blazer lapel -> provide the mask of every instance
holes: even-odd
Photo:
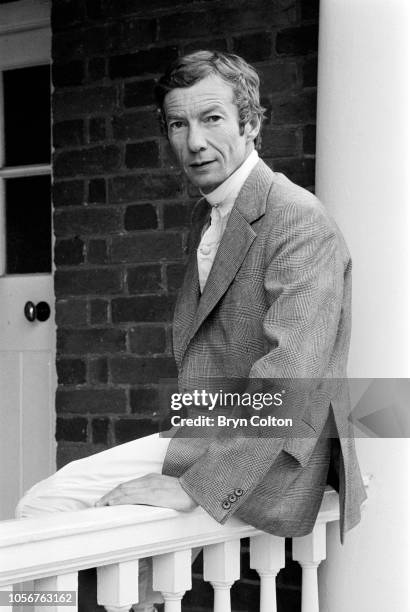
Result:
[[[178,364],[181,362],[187,343],[187,339],[195,317],[200,297],[196,249],[200,240],[202,229],[209,219],[210,213],[210,205],[204,200],[200,200],[196,206],[193,213],[192,226],[188,241],[187,250],[189,257],[182,287],[179,293],[174,312],[173,327],[173,349],[175,358]]]
[[[190,326],[184,334],[179,346],[178,357],[181,361],[190,341],[196,333],[201,325],[222,297],[235,277],[240,268],[247,253],[257,235],[250,225],[265,213],[267,195],[273,180],[273,172],[260,160],[242,187],[231,213],[206,284],[203,293],[198,302],[199,291],[196,252],[192,253],[191,262],[192,268],[189,273],[190,285],[182,289],[188,291],[188,301],[183,303],[189,306],[189,314]],[[197,309],[193,310],[193,299],[189,297],[189,291],[192,291],[194,276],[196,280],[196,291]],[[187,314],[185,314],[185,323],[188,323]]]

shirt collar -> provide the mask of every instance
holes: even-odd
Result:
[[[207,194],[202,193],[211,206],[218,207],[218,211],[223,217],[230,212],[241,189],[246,180],[259,159],[257,151],[253,150],[237,170],[230,175],[227,179],[214,190]]]

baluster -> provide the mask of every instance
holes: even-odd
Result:
[[[2,597],[0,604],[1,603],[2,612],[12,612],[13,608],[12,604],[8,605],[7,606],[8,599],[8,595],[9,593],[13,593],[13,585],[6,585],[0,587],[0,593],[6,593],[0,597]]]
[[[108,612],[127,612],[132,605],[138,602],[138,560],[131,560],[131,561],[116,563],[97,568],[97,602],[105,607]]]
[[[191,589],[191,549],[155,556],[153,559],[153,589],[161,592],[165,602],[165,612],[181,612],[181,600],[186,591]]]
[[[281,568],[285,567],[285,539],[281,537],[265,534],[250,538],[250,567],[256,570],[260,577],[260,612],[277,612],[276,584],[276,577]]]
[[[78,606],[77,596],[78,598],[78,573],[76,572],[49,577],[34,580],[34,592],[43,591],[75,591],[75,599],[77,603],[76,610]],[[67,605],[58,605],[58,603],[54,606],[47,606],[47,612],[67,612]],[[35,612],[44,612],[44,606],[39,601],[38,605],[34,605]],[[70,611],[73,609],[70,606]],[[58,592],[56,595],[58,599]]]
[[[204,547],[204,580],[209,581],[212,585],[214,589],[214,612],[231,612],[230,589],[234,582],[240,578],[240,540],[232,540]]]
[[[293,538],[292,549],[292,555],[294,560],[298,561],[302,568],[302,612],[319,612],[319,603],[318,588],[317,569],[321,561],[326,558],[326,523],[316,524],[312,532],[305,536],[297,538]]]

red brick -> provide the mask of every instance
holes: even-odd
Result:
[[[106,75],[106,62],[105,58],[95,57],[97,58],[92,58],[88,60],[88,70],[87,72],[88,76],[87,80],[91,82],[96,81],[103,79]]]
[[[56,87],[77,86],[82,84],[84,80],[84,63],[80,59],[63,64],[55,63],[52,64],[52,81],[54,86]]]
[[[69,418],[62,418],[58,417],[56,423],[56,441],[62,440],[80,442],[87,442],[87,419],[79,417]]]
[[[114,236],[112,242],[111,256],[113,262],[122,262],[129,263],[133,262],[140,263],[151,261],[156,261],[174,259],[180,259],[182,255],[182,242],[180,234],[168,232],[146,232],[130,236]]]
[[[89,383],[94,384],[104,384],[108,383],[108,360],[104,357],[94,359],[90,359],[89,364],[88,375]]]
[[[110,233],[120,230],[122,226],[122,216],[120,210],[112,208],[84,208],[79,210],[69,209],[62,209],[55,212],[54,219],[54,231],[56,236],[79,235]]]
[[[176,377],[177,372],[174,359],[170,357],[146,357],[148,358],[126,356],[128,357],[118,357],[110,358],[109,365],[112,379],[114,383],[131,384],[144,384],[153,382],[157,382],[162,378],[171,378]]]
[[[297,67],[296,63],[292,61],[277,63],[257,67],[257,71],[261,80],[261,95],[268,95],[282,91],[294,89],[297,83]]]
[[[61,385],[76,385],[86,383],[86,365],[83,359],[57,359],[57,367],[58,383]]]
[[[122,413],[126,412],[126,390],[109,388],[110,389],[95,389],[57,390],[56,401],[57,412],[76,413],[85,414],[89,413],[93,414]]]
[[[87,270],[57,270],[55,277],[55,286],[57,295],[61,296],[80,295],[99,295],[119,293],[122,287],[122,278],[121,271],[117,269],[96,268]]]
[[[163,292],[163,289],[161,277],[161,267],[158,265],[144,265],[133,268],[127,268],[127,287],[130,294],[137,293],[137,294],[144,293],[148,293]]]
[[[62,240],[57,240],[55,244],[54,257],[55,264],[58,266],[71,265],[77,265],[84,262],[84,242],[78,238],[72,238],[74,239]]]
[[[53,111],[55,120],[62,119],[66,119],[72,116],[105,113],[111,112],[115,109],[117,102],[117,91],[114,85],[106,86],[83,88],[78,88],[75,90],[62,92],[57,90],[53,95]]]
[[[149,10],[165,9],[169,8],[174,9],[179,6],[183,7],[188,4],[192,4],[193,0],[150,0],[149,5],[147,5],[147,0],[121,0],[121,15],[133,14],[141,12],[145,14]],[[119,0],[106,0],[104,8],[105,8],[105,15],[112,17],[117,17],[119,9]]]
[[[320,0],[303,0],[301,3],[301,14],[303,20],[318,20],[319,16],[319,8]]]
[[[155,19],[130,19],[128,18],[120,23],[117,27],[115,34],[111,39],[111,48],[115,51],[135,50],[154,42],[156,37],[157,24]]]
[[[312,91],[306,91],[284,98],[281,100],[275,100],[273,104],[273,115],[272,119],[275,124],[296,124],[312,122],[316,121],[316,90]]]
[[[160,135],[160,127],[158,117],[156,111],[141,111],[134,113],[129,113],[114,117],[112,123],[113,134],[115,139],[118,140],[141,139],[154,137]]]
[[[157,388],[135,388],[130,390],[130,404],[131,412],[141,414],[150,414],[151,416],[155,416],[159,409],[159,400]]]
[[[57,291],[56,310],[56,321],[58,328],[76,325],[85,325],[87,321],[87,305],[84,300],[70,299],[61,299]],[[58,329],[58,333],[60,333],[61,329]]]
[[[165,204],[163,213],[164,227],[166,229],[176,228],[181,227],[186,227],[189,223],[191,213],[192,209],[190,205],[176,204]]]
[[[220,35],[225,36],[228,32],[243,31],[258,28],[266,28],[273,25],[289,25],[295,23],[297,18],[296,4],[295,0],[283,0],[273,3],[263,0],[255,1],[244,0],[237,2],[233,8],[224,8],[214,7],[210,10],[196,12],[178,13],[174,15],[166,16],[160,19],[160,40],[168,40],[189,38],[216,36]]]
[[[315,159],[304,159],[275,160],[274,166],[275,170],[283,173],[294,182],[304,187],[312,187],[315,182]]]
[[[149,80],[137,81],[126,83],[124,85],[124,90],[123,101],[126,108],[146,106],[155,104],[154,89],[155,81],[151,79]]]
[[[53,124],[53,144],[56,149],[73,146],[78,146],[83,144],[85,140],[84,137],[84,125],[82,120],[72,120]]]
[[[193,41],[186,44],[185,45],[183,50],[184,54],[192,53],[194,51],[206,49],[214,51],[221,51],[223,52],[228,50],[227,45],[227,41],[222,38],[213,38],[213,39]]]
[[[54,207],[69,206],[75,206],[82,205],[84,201],[84,182],[82,181],[76,180],[74,181],[54,182],[52,189],[52,195]]]
[[[145,142],[128,144],[126,147],[125,162],[125,166],[130,169],[139,168],[155,168],[159,167],[159,149],[157,141],[149,141]]]
[[[272,52],[272,34],[268,32],[259,32],[233,38],[233,51],[249,62],[256,62],[270,59]]]
[[[97,443],[106,444],[108,443],[108,436],[110,420],[106,418],[94,418],[91,423],[92,435],[92,439],[93,443]]]
[[[106,241],[103,239],[98,239],[94,240],[89,240],[87,248],[87,262],[95,264],[103,264],[108,263],[108,249]]]
[[[93,325],[104,324],[108,323],[108,314],[109,304],[107,300],[97,299],[93,299],[95,300],[90,300],[90,324]]]
[[[88,194],[87,203],[100,203],[105,204],[107,195],[105,179],[94,179],[89,181],[88,190]]]
[[[111,203],[122,203],[152,199],[163,199],[174,198],[180,196],[183,190],[183,186],[179,176],[172,174],[132,174],[134,175],[119,176],[115,177],[109,181],[109,198]]]
[[[316,150],[316,125],[306,125],[303,130],[303,149],[305,154],[315,154]]]
[[[297,129],[293,128],[286,129],[282,128],[272,128],[268,126],[263,128],[262,141],[261,156],[273,158],[278,157],[286,157],[297,156],[300,152],[300,139]]]
[[[121,419],[115,422],[114,425],[115,438],[117,443],[124,443],[158,432],[159,428],[158,422],[148,419]]]
[[[169,292],[174,292],[179,290],[182,285],[183,280],[185,272],[185,266],[182,264],[172,264],[166,266],[167,287]]]
[[[109,60],[109,72],[111,79],[138,76],[148,74],[162,73],[167,65],[176,58],[178,54],[178,50],[176,46],[170,46],[172,47],[153,48],[149,50],[144,50],[129,54],[111,57]]]
[[[98,146],[90,148],[78,150],[63,152],[55,157],[54,166],[55,175],[60,177],[69,176],[95,174],[102,174],[106,172],[112,172],[118,169],[121,163],[121,151],[116,145],[109,145],[107,146]]]
[[[317,85],[318,60],[319,58],[315,57],[311,58],[305,60],[303,64],[303,87],[316,87]]]
[[[53,28],[57,30],[62,28],[66,28],[83,20],[85,15],[83,5],[79,0],[59,0],[59,3],[52,3],[51,20]]]
[[[58,337],[57,346],[60,353],[82,355],[87,353],[100,354],[125,351],[126,347],[126,338],[125,331],[114,328],[92,328],[87,330],[82,329],[78,330],[73,329],[67,330],[60,330]]]
[[[148,326],[143,325],[132,328],[128,331],[130,347],[131,352],[141,355],[160,354],[166,352],[166,334],[163,326]]]
[[[165,296],[144,296],[142,297],[132,297],[116,298],[112,300],[112,317],[113,323],[158,322],[171,322],[174,306],[175,299]]]
[[[276,40],[276,50],[278,54],[304,55],[312,52],[316,52],[318,48],[318,27],[317,23],[312,25],[285,29],[279,32],[278,32]]]
[[[98,118],[93,118],[89,120],[88,131],[88,141],[91,143],[102,141],[106,138],[106,122],[104,117],[96,117]]]
[[[129,206],[126,208],[124,220],[124,226],[127,231],[141,230],[146,229],[156,229],[158,225],[157,214],[155,207],[150,204],[140,204],[133,206]]]

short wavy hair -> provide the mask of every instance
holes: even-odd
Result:
[[[218,75],[232,87],[235,101],[238,109],[240,130],[242,134],[246,123],[259,118],[262,127],[265,109],[261,106],[259,92],[260,81],[256,70],[238,55],[207,50],[200,50],[179,58],[173,62],[155,86],[155,95],[160,115],[161,125],[166,134],[166,119],[164,109],[164,101],[166,94],[176,88],[189,87],[212,74]],[[258,149],[261,141],[260,129],[254,143]]]

